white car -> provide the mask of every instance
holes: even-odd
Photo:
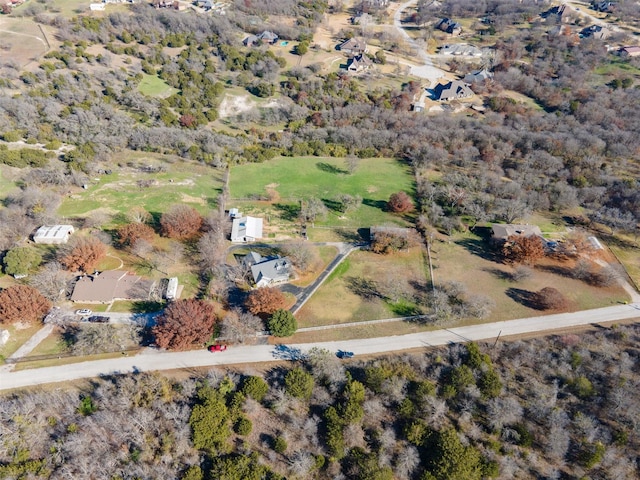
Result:
[[[83,316],[88,316],[92,314],[93,313],[92,310],[88,309],[78,309],[80,310],[76,310],[75,314]]]

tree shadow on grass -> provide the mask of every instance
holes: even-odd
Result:
[[[485,271],[491,274],[495,277],[501,280],[511,281],[509,282],[515,281],[512,273],[510,272],[504,271],[498,268],[484,268],[483,271]]]
[[[572,278],[572,268],[556,265],[539,265],[535,267],[539,270],[550,273],[564,277],[568,278]]]
[[[378,209],[383,211],[387,211],[387,202],[382,200],[375,200],[366,198],[362,200],[362,204],[370,207]]]
[[[336,174],[346,174],[349,172],[345,170],[325,162],[317,162],[316,167],[320,170],[327,173]]]
[[[300,215],[301,210],[299,204],[287,204],[277,203],[273,206],[279,213],[280,217],[285,220],[294,222],[298,220]]]
[[[454,242],[461,246],[471,253],[480,257],[486,260],[498,263],[501,263],[501,256],[497,254],[497,252],[492,249],[489,243],[479,238],[465,238]]]
[[[342,204],[338,201],[331,199],[322,198],[321,200],[329,210],[340,213],[342,213],[341,208],[342,208]]]
[[[537,301],[537,296],[535,292],[525,290],[516,288],[508,288],[505,294],[515,301],[529,308],[537,310],[543,310],[540,306]]]
[[[377,299],[383,299],[384,297],[379,290],[375,281],[361,277],[346,277],[345,279],[347,286],[351,292],[366,300],[371,301]]]

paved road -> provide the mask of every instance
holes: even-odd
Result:
[[[393,22],[396,29],[412,47],[415,51],[419,60],[424,64],[420,66],[411,66],[411,74],[421,78],[429,79],[432,83],[443,76],[444,72],[434,66],[432,61],[425,51],[423,47],[418,44],[407,32],[402,26],[401,20],[403,11],[415,5],[418,0],[410,0],[400,5],[394,14]]]
[[[303,352],[315,346],[335,351],[340,349],[352,351],[357,355],[381,353],[471,341],[490,340],[505,336],[547,332],[565,328],[625,320],[640,319],[640,302],[579,312],[560,314],[446,329],[407,335],[354,340],[289,345],[289,350]],[[13,372],[0,372],[0,390],[5,390],[43,384],[68,381],[105,375],[221,365],[267,362],[280,358],[272,345],[233,347],[225,352],[210,353],[205,350],[167,353],[149,349],[138,355],[107,360],[91,361],[68,365]]]

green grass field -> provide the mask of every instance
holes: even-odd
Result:
[[[404,224],[407,222],[400,216],[391,214],[385,211],[386,202],[392,193],[402,190],[412,193],[414,189],[413,178],[409,167],[396,160],[375,158],[371,159],[361,159],[353,174],[347,173],[345,159],[310,157],[283,157],[259,164],[248,164],[232,167],[230,180],[231,206],[237,206],[246,211],[253,209],[256,213],[279,218],[284,221],[295,221],[295,212],[300,200],[317,197],[330,206],[335,198],[341,194],[359,195],[363,200],[362,206],[352,213],[343,214],[331,209],[326,221],[316,221],[320,225],[351,227],[367,227],[373,224],[388,223]],[[260,202],[247,200],[250,196],[270,195],[270,202]]]
[[[410,305],[392,301],[378,297],[367,298],[357,291],[356,281],[362,279],[373,281],[380,292],[385,295],[391,284],[399,285],[410,298],[416,292],[414,285],[421,285],[425,283],[425,266],[421,248],[414,248],[407,252],[401,252],[391,255],[380,255],[365,251],[355,251],[335,269],[325,282],[296,315],[300,327],[307,327],[355,322],[418,314],[407,310]],[[365,284],[361,289],[366,290]]]
[[[143,78],[138,86],[138,90],[144,95],[155,97],[164,98],[168,97],[178,90],[169,85],[157,76],[153,75],[143,74]]]
[[[163,165],[167,170],[159,173],[147,173],[132,169],[127,169],[102,176],[86,190],[80,190],[64,200],[58,212],[62,216],[85,216],[98,209],[112,214],[125,213],[133,206],[141,206],[151,213],[161,213],[167,210],[171,205],[179,203],[189,204],[204,214],[215,206],[217,197],[222,187],[221,172],[209,167],[193,163],[169,163],[160,155],[133,153],[129,152],[129,157],[148,165]],[[151,181],[150,186],[140,186],[139,182]]]

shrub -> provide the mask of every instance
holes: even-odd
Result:
[[[285,389],[287,393],[293,397],[307,399],[311,397],[314,385],[314,380],[311,374],[299,367],[296,367],[288,372],[285,377]]]
[[[391,195],[387,204],[389,211],[396,213],[403,213],[411,211],[414,207],[413,202],[409,195],[405,191],[401,191]]]
[[[250,434],[252,430],[252,424],[251,420],[244,416],[241,416],[237,421],[234,428],[235,431],[238,435],[245,436]]]
[[[281,436],[279,436],[275,438],[274,445],[274,451],[281,454],[285,452],[286,451],[288,446],[286,440]]]
[[[247,396],[250,397],[259,402],[261,402],[269,390],[269,386],[265,380],[260,377],[256,376],[248,376],[244,381],[242,387],[242,393]]]
[[[291,312],[280,308],[279,310],[275,311],[268,321],[267,326],[271,333],[273,335],[277,337],[288,337],[294,334],[297,329],[297,323],[295,318]]]

